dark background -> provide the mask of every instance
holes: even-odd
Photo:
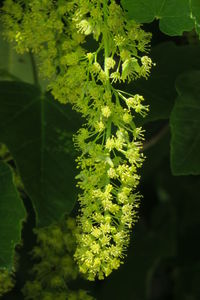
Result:
[[[200,244],[199,240],[200,224],[200,198],[199,194],[200,184],[200,176],[173,176],[170,167],[170,132],[167,120],[148,123],[145,127],[147,143],[150,143],[145,152],[147,158],[141,171],[142,178],[139,189],[143,195],[139,212],[139,221],[132,231],[130,245],[124,263],[119,270],[113,272],[107,279],[93,283],[76,282],[71,285],[75,287],[85,287],[99,300],[196,300],[200,299]],[[29,213],[29,217],[23,231],[24,246],[19,250],[20,258],[20,267],[16,275],[17,282],[14,291],[1,298],[4,300],[23,299],[20,290],[26,279],[31,263],[28,253],[35,244],[35,237],[32,232],[34,224],[34,213],[29,199],[24,198],[25,205]],[[154,46],[165,41],[172,41],[180,46],[188,43],[187,34],[180,37],[173,37],[166,36],[159,31],[157,21],[143,27],[153,33],[152,45]],[[156,143],[151,146],[151,141],[157,137]]]

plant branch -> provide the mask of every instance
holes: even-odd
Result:
[[[168,132],[169,128],[169,124],[166,125],[154,136],[148,141],[143,144],[143,151],[145,151],[152,147],[153,146]]]

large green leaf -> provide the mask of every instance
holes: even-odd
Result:
[[[195,25],[195,21],[192,17],[192,4],[193,2],[193,13],[196,14],[196,8],[198,12],[199,7],[198,0],[137,0],[122,0],[123,7],[127,10],[129,18],[133,19],[140,23],[147,23],[151,22],[155,19],[159,19],[160,30],[164,33],[171,36],[180,35],[185,31],[190,31]]]
[[[13,263],[14,249],[16,244],[20,242],[21,236],[22,222],[25,218],[25,209],[13,182],[12,173],[9,167],[4,163],[0,160],[0,268],[6,268],[10,269]]]
[[[179,175],[194,174],[192,175],[200,174],[200,106],[200,71],[192,71],[187,73],[186,73],[179,76],[176,82],[176,86],[179,96],[172,111],[170,121],[172,137],[171,142],[171,165],[172,171],[174,175]]]
[[[36,210],[38,224],[42,226],[57,220],[66,212],[70,212],[76,199],[75,184],[74,175],[75,177],[74,150],[72,140],[72,135],[78,128],[80,123],[77,120],[77,115],[72,111],[68,105],[61,105],[49,96],[42,96],[39,90],[29,84],[13,82],[0,82],[0,141],[6,144],[14,158],[18,168],[26,190],[31,199]]]
[[[127,87],[131,93],[138,93],[144,96],[146,103],[150,105],[150,110],[146,118],[139,120],[141,124],[142,123],[146,123],[150,121],[154,121],[160,119],[165,119],[169,118],[170,113],[173,107],[176,96],[175,81],[178,75],[186,71],[193,69],[200,69],[200,46],[177,46],[171,42],[167,42],[159,45],[153,48],[150,54],[151,58],[156,64],[152,71],[148,80],[140,79],[135,81]]]

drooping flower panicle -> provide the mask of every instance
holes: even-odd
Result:
[[[19,52],[30,51],[38,53],[40,60],[40,68],[44,75],[49,78],[49,88],[56,99],[63,103],[70,102],[76,110],[82,114],[86,122],[73,139],[80,152],[77,162],[80,172],[77,178],[81,192],[79,196],[80,208],[80,214],[78,220],[77,248],[75,254],[81,272],[85,273],[89,280],[93,280],[97,277],[101,279],[108,275],[122,263],[129,240],[130,230],[137,219],[136,212],[139,205],[140,195],[136,190],[140,180],[138,170],[142,165],[144,158],[142,152],[143,132],[142,128],[137,128],[134,122],[134,112],[138,113],[144,117],[148,111],[148,106],[143,104],[144,97],[137,94],[131,94],[117,88],[116,83],[130,82],[140,77],[148,78],[153,61],[147,56],[151,35],[143,30],[140,25],[132,20],[127,20],[125,12],[115,0],[74,0],[70,1],[62,0],[56,2],[52,0],[34,1],[26,1],[25,12],[17,2],[11,16],[8,10],[13,0],[6,0],[3,9],[5,13],[4,20],[6,27],[5,33],[10,40],[15,40],[16,48]],[[97,45],[95,51],[87,51],[87,42],[89,34],[93,37]],[[17,24],[12,20],[17,20]]]

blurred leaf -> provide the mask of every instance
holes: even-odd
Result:
[[[199,35],[200,38],[200,1],[198,0],[191,0],[191,5],[192,17],[194,20],[196,31]]]
[[[185,31],[189,31],[193,29],[194,25],[194,21],[191,17],[191,7],[190,2],[194,2],[199,0],[192,1],[186,0],[151,0],[153,1],[145,0],[122,0],[123,7],[127,10],[129,18],[133,19],[137,22],[142,23],[147,23],[151,22],[155,19],[159,19],[160,30],[164,33],[171,36],[180,35]],[[194,9],[198,9],[200,5],[196,3],[196,7],[194,4]]]
[[[77,120],[77,116],[68,105],[63,105],[57,102],[49,96],[45,96],[41,95],[39,90],[29,84],[13,82],[0,82],[0,141],[6,144],[14,158],[26,190],[31,199],[36,210],[37,217],[37,221],[40,226],[48,225],[53,221],[60,219],[63,214],[71,211],[76,200],[75,175],[74,150],[72,142],[72,135],[79,127],[80,122]]]
[[[173,299],[180,300],[186,300],[190,299],[197,300],[199,299],[199,262],[200,244],[198,240],[200,228],[200,221],[199,217],[200,205],[199,196],[200,176],[175,176],[170,175],[170,172],[166,172],[166,169],[163,164],[156,175],[157,177],[156,187],[161,188],[169,195],[176,214],[176,222],[173,230],[176,236],[177,244],[177,255],[174,257],[173,266],[171,266],[171,278],[173,281],[173,289],[174,295]],[[163,223],[167,221],[164,218]],[[162,214],[160,216],[162,220]]]
[[[176,86],[179,97],[178,97],[172,112],[171,114],[170,123],[172,136],[171,143],[171,165],[172,171],[174,175],[184,175],[191,174],[195,175],[200,174],[200,136],[199,132],[200,126],[200,71],[192,71],[187,73],[186,73],[179,76],[176,82]]]
[[[150,110],[148,114],[145,118],[137,118],[137,122],[141,124],[161,119],[168,119],[171,111],[173,107],[175,99],[177,95],[175,87],[175,81],[178,75],[186,71],[200,69],[200,46],[177,46],[171,42],[167,42],[159,45],[153,48],[150,54],[152,59],[157,65],[153,67],[152,72],[148,80],[142,79],[137,80],[125,87],[131,92],[134,93],[138,93],[144,96],[146,103],[150,105]]]
[[[199,300],[200,290],[199,280],[200,268],[200,261],[197,262],[195,262],[192,266],[191,264],[177,268],[174,274],[175,285],[174,289],[175,295],[174,295],[176,300]]]
[[[8,43],[2,36],[0,32],[0,79],[3,80],[20,80],[24,81],[28,83],[33,83],[32,65],[30,57],[30,55],[28,54],[21,55],[17,54],[13,46],[13,44]],[[2,30],[1,26],[0,25],[0,30]]]
[[[0,51],[0,80],[13,81],[22,81],[27,83],[34,84],[34,72],[38,73],[37,67],[39,64],[39,60],[37,56],[35,56],[31,53],[18,54],[14,48],[14,44],[6,41],[1,34],[2,26],[0,26],[0,46],[1,44]],[[47,79],[42,76],[38,76],[39,84],[43,91],[46,91],[48,83],[48,79]],[[33,68],[35,69],[33,73]]]
[[[0,161],[0,242],[0,268],[6,268],[11,269],[13,264],[14,249],[17,243],[19,243],[21,239],[22,222],[25,218],[26,214],[25,209],[16,189],[13,182],[12,173],[10,169],[4,162]]]
[[[200,180],[200,176],[173,177],[176,181],[175,183],[177,190],[177,196],[172,188],[171,195],[175,196],[174,203],[176,208],[177,220],[177,230],[178,234],[177,238],[178,242],[178,259],[179,265],[191,265],[195,264],[199,260],[200,260],[199,256],[200,250],[200,245],[197,241],[199,235],[200,227],[200,220],[199,215],[200,209],[199,192]]]

